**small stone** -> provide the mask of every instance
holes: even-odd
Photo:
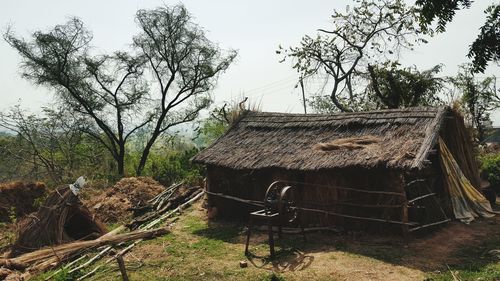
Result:
[[[240,261],[239,264],[240,268],[246,268],[248,266],[247,261]]]

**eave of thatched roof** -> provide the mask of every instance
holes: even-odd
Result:
[[[299,170],[314,170],[353,167],[384,167],[400,169],[421,168],[430,151],[434,146],[445,115],[450,111],[448,107],[421,107],[404,109],[332,114],[294,114],[259,112],[249,112],[231,127],[229,131],[209,147],[194,157],[193,162],[239,169],[281,168]],[[342,148],[325,151],[317,149],[317,144],[352,138],[361,138],[367,136],[375,138],[377,141],[356,149]]]

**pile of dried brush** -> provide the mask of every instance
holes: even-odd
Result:
[[[0,222],[10,222],[13,215],[17,218],[20,218],[32,212],[36,211],[34,204],[36,200],[44,196],[46,192],[46,187],[44,183],[38,182],[28,182],[28,183],[17,181],[16,182],[2,183],[0,185]]]
[[[135,211],[147,205],[147,202],[158,194],[164,191],[165,187],[150,177],[128,177],[120,180],[113,186],[100,195],[91,198],[84,203],[96,213],[97,218],[104,223],[124,223],[130,220],[137,215]]]
[[[24,253],[33,251],[41,248],[45,246],[57,245],[77,240],[91,240],[101,236],[107,232],[105,226],[100,222],[95,220],[94,216],[87,207],[84,206],[76,195],[67,187],[62,187],[51,193],[37,212],[26,217],[19,222],[17,233],[17,239],[13,246],[9,256],[14,257]]]

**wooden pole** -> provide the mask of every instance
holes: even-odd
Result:
[[[124,262],[122,255],[118,255],[116,258],[122,277],[122,280],[125,281],[129,281],[129,279],[126,270]]]
[[[303,100],[304,114],[307,114],[306,103],[305,93],[303,81],[303,77],[301,76],[299,80],[299,81],[301,88]]]

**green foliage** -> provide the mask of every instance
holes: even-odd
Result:
[[[16,212],[16,211],[15,207],[12,206],[8,211],[8,215],[10,222],[14,222],[15,223],[17,219]]]
[[[353,97],[351,104],[355,104],[355,110],[368,110],[392,108],[400,108],[416,106],[435,106],[443,103],[439,96],[444,84],[444,79],[436,77],[442,67],[438,65],[428,70],[420,71],[414,67],[409,67],[401,68],[399,63],[387,61],[379,65],[368,65],[368,73],[361,75],[368,83],[362,93]],[[329,113],[338,112],[339,110],[331,100],[330,96],[313,96],[308,98],[308,102],[315,112],[320,113]]]
[[[269,274],[264,276],[261,280],[264,281],[285,281],[285,278],[281,276],[280,275],[273,272]]]
[[[203,177],[205,171],[203,166],[198,165],[191,163],[190,159],[200,151],[188,140],[179,136],[172,136],[168,138],[163,138],[158,141],[156,146],[152,148],[146,164],[143,171],[142,175],[146,176],[150,176],[161,183],[168,186],[175,182],[185,181],[186,183],[198,184]],[[126,156],[126,166],[127,170],[131,171],[135,170],[140,160],[141,149],[139,144],[137,144],[138,148],[131,147],[128,149],[131,153]]]
[[[462,93],[461,102],[462,109],[465,114],[465,119],[477,132],[477,137],[481,142],[484,138],[485,134],[485,123],[490,120],[490,113],[494,110],[500,108],[500,99],[495,88],[495,77],[487,77],[483,79],[477,79],[473,74],[471,65],[462,65],[458,74],[456,77],[451,78],[451,83]]]
[[[488,182],[489,180],[491,184],[495,186],[500,186],[500,154],[487,154],[480,157],[481,170],[487,173],[488,177]]]
[[[474,72],[484,72],[489,61],[494,61],[498,62],[500,59],[500,4],[496,4],[489,6],[485,12],[488,16],[486,22],[480,29],[480,33],[469,49],[468,57],[473,59],[472,63]]]
[[[423,31],[428,32],[432,32],[432,28],[430,26],[435,21],[437,21],[436,31],[440,32],[444,32],[447,23],[451,22],[457,10],[462,9],[469,8],[473,1],[469,0],[446,1],[438,0],[418,0],[414,3],[419,7],[420,17],[420,23]]]
[[[260,104],[249,102],[247,97],[242,97],[242,101],[237,102],[233,100],[230,104],[226,103],[221,107],[215,107],[210,113],[209,117],[200,121],[198,129],[196,130],[198,134],[196,138],[196,142],[199,147],[206,147],[211,144],[228,130],[230,126],[240,119],[243,114],[248,111],[260,111]]]
[[[229,127],[229,123],[219,119],[213,118],[208,118],[200,122],[199,134],[197,138],[200,146],[205,147],[213,143],[217,139],[225,133]]]
[[[145,175],[149,175],[163,184],[167,185],[184,180],[185,182],[192,183],[198,182],[203,172],[202,167],[191,163],[190,160],[198,151],[195,147],[184,151],[172,151],[160,154],[155,154],[151,155],[147,168],[145,171]]]
[[[500,38],[499,34],[500,26],[500,5],[497,3],[490,6],[484,11],[487,15],[487,19],[480,29],[480,32],[476,39],[470,46],[468,57],[473,59],[472,63],[474,72],[483,72],[490,61],[494,61],[498,62],[500,58]],[[453,20],[456,12],[461,9],[468,9],[474,1],[470,0],[442,1],[444,0],[417,0],[415,4],[419,9],[419,21],[423,32],[429,34],[445,32],[446,25]],[[436,21],[437,23],[435,28],[431,27]]]
[[[440,65],[435,66],[429,70],[419,71],[414,67],[401,68],[398,62],[387,62],[378,66],[368,66],[370,81],[367,90],[376,108],[400,108],[418,106],[432,106],[441,103],[438,94],[443,86],[443,79],[434,77],[442,70]]]
[[[42,180],[50,184],[55,183],[70,182],[80,175],[86,175],[91,178],[107,178],[114,174],[107,165],[111,157],[105,153],[105,148],[92,138],[83,133],[81,129],[88,124],[85,120],[74,118],[70,112],[62,109],[57,110],[44,108],[43,113],[37,116],[23,111],[18,106],[13,108],[8,112],[0,114],[0,127],[10,130],[13,134],[0,137],[0,154],[2,158],[0,165],[0,179],[5,181],[18,179],[27,180]]]

